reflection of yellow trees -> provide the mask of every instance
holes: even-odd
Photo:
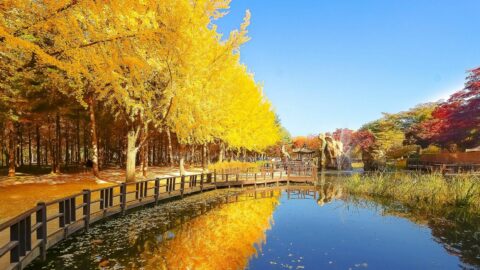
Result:
[[[150,248],[147,247],[141,256],[146,262],[145,269],[242,269],[246,267],[249,258],[256,254],[255,246],[260,246],[265,240],[265,233],[270,227],[272,214],[279,201],[280,190],[270,192],[265,198],[253,200],[241,200],[249,197],[239,197],[239,202],[224,205],[218,208],[187,222],[178,228],[164,234],[163,239],[172,238]]]

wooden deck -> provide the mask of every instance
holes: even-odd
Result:
[[[164,201],[219,188],[242,188],[250,185],[256,188],[264,188],[295,183],[311,184],[317,182],[317,169],[310,167],[287,167],[287,169],[272,166],[268,169],[255,173],[225,173],[221,174],[213,173],[161,178],[130,183],[126,183],[93,190],[86,190],[70,196],[45,203],[41,202],[35,207],[0,225],[0,269],[22,269],[38,256],[45,260],[47,249],[53,246],[79,230],[88,231],[91,224],[111,216],[125,213],[128,210],[151,204],[156,204]]]

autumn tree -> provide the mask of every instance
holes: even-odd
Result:
[[[474,147],[479,145],[480,137],[480,67],[470,71],[464,89],[457,92],[450,96],[448,100],[438,105],[432,112],[432,118],[416,126],[412,133],[418,140],[423,141],[427,145],[431,143],[444,147],[450,144],[456,144],[462,148]]]
[[[82,153],[84,160],[92,159],[94,176],[98,176],[100,160],[106,163],[113,160],[126,164],[126,181],[135,181],[135,166],[141,162],[144,173],[150,161],[157,161],[158,138],[163,136],[161,145],[171,165],[174,158],[173,149],[182,150],[184,146],[201,146],[204,162],[209,144],[219,144],[235,151],[261,151],[278,140],[279,127],[275,123],[274,113],[260,86],[239,60],[239,47],[249,39],[246,34],[250,15],[248,11],[240,29],[233,32],[223,41],[213,22],[227,13],[230,1],[221,0],[175,1],[161,1],[151,0],[136,2],[120,0],[112,1],[53,1],[5,0],[0,6],[0,66],[2,105],[0,120],[6,128],[9,148],[9,158],[15,160],[15,139],[23,143],[22,125],[36,125],[37,163],[51,163],[53,172],[58,172],[61,164],[68,165],[74,156],[78,163]],[[32,135],[27,133],[29,159],[31,159]],[[30,89],[37,89],[36,97],[41,97],[42,102],[34,102]],[[80,138],[81,122],[83,126],[83,139]],[[74,138],[70,139],[72,129],[76,130]],[[47,136],[43,141],[39,138],[41,133]],[[9,104],[16,104],[17,111]],[[28,104],[24,108],[17,104]]]

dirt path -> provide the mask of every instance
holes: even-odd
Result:
[[[80,192],[84,189],[92,189],[104,187],[124,182],[125,176],[125,171],[120,169],[108,169],[100,172],[100,179],[95,179],[91,173],[60,174],[56,175],[49,174],[45,175],[33,175],[23,174],[17,175],[14,179],[6,177],[0,177],[0,223],[1,223],[31,208],[41,201],[46,202]],[[152,179],[156,177],[161,177],[179,175],[178,169],[163,167],[151,167],[148,172],[147,179]],[[137,179],[140,180],[144,179],[140,172],[137,170]],[[200,169],[190,169],[190,173],[202,172]]]

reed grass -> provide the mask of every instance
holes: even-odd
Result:
[[[463,174],[454,176],[444,176],[440,174],[404,173],[406,172],[380,173],[360,175],[354,175],[348,178],[346,182],[347,191],[352,194],[357,194],[373,196],[380,196],[390,198],[400,202],[406,206],[414,208],[431,210],[436,209],[450,207],[462,208],[471,213],[480,213],[480,175]]]

